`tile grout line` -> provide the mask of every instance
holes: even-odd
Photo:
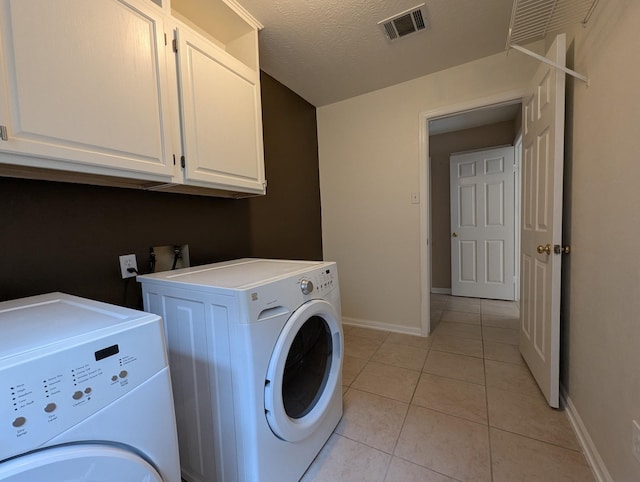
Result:
[[[577,453],[584,454],[581,449],[574,449],[565,446],[558,443],[554,443],[547,440],[543,440],[539,438],[534,437],[503,428],[490,425],[489,428],[514,435],[533,441],[554,447],[566,450]]]
[[[391,455],[391,459],[383,480],[387,479],[388,474],[391,464],[393,461],[393,457],[395,457],[396,452],[400,437],[404,429],[407,419],[409,411],[411,407],[411,402],[415,393],[415,387],[414,392],[410,400],[407,404],[407,408],[404,415],[401,426],[395,441]],[[418,381],[419,384],[419,378]],[[417,388],[417,382],[416,385]]]
[[[489,461],[490,479],[492,482],[494,478],[493,469],[493,454],[491,436],[491,422],[489,408],[487,376],[486,365],[485,350],[484,335],[483,338],[482,344],[483,348],[483,358],[482,356],[485,379],[485,398],[487,417],[487,435],[489,455]],[[481,327],[483,330],[484,326],[482,323],[482,315],[481,317]]]

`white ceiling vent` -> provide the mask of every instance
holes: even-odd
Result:
[[[387,39],[393,41],[411,34],[426,29],[425,20],[426,16],[424,12],[424,3],[419,5],[377,23],[386,35]]]

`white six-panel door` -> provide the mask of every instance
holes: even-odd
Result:
[[[514,273],[515,267],[514,168],[514,148],[511,146],[451,155],[450,159],[451,241],[452,295],[460,296],[510,300],[515,300],[515,286]]]
[[[562,193],[563,173],[565,73],[542,63],[530,86],[529,97],[525,99],[523,110],[523,135],[521,269],[520,350],[546,399],[552,407],[559,407],[559,343],[561,255],[554,252],[554,246],[562,246]],[[555,40],[546,57],[564,66],[566,51],[566,35],[560,35]]]

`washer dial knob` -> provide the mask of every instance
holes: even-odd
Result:
[[[310,294],[313,291],[314,287],[312,281],[307,279],[303,279],[300,283],[300,287],[303,294],[306,295]]]

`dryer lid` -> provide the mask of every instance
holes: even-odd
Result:
[[[67,445],[50,448],[31,453],[0,463],[0,480],[7,482],[30,482],[37,481],[58,482],[107,482],[120,481],[143,482],[163,482],[162,476],[152,466],[138,455],[119,448],[106,445],[88,444]]]

